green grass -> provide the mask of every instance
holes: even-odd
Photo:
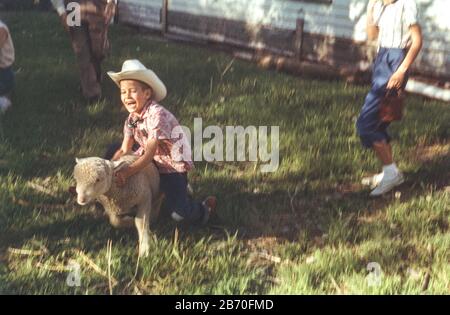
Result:
[[[402,123],[390,127],[395,140],[394,152],[407,181],[393,193],[376,200],[368,198],[368,190],[359,185],[361,176],[379,171],[379,164],[371,152],[363,150],[355,133],[354,123],[368,87],[347,85],[343,82],[294,77],[258,68],[254,65],[236,60],[222,77],[223,72],[232,59],[229,55],[198,47],[166,42],[154,37],[149,38],[123,26],[111,28],[112,52],[104,63],[104,70],[119,70],[124,59],[138,58],[157,73],[168,87],[168,97],[162,103],[179,118],[182,124],[192,127],[194,117],[202,117],[204,125],[280,126],[280,166],[277,172],[262,174],[253,163],[198,163],[190,176],[197,198],[214,193],[219,199],[218,214],[210,226],[203,229],[186,228],[176,231],[173,223],[163,219],[154,226],[150,257],[137,261],[137,232],[114,230],[94,207],[81,207],[65,192],[73,183],[72,172],[75,157],[101,156],[109,143],[121,137],[121,127],[126,114],[121,108],[117,88],[106,77],[103,86],[105,101],[89,106],[85,105],[79,94],[77,65],[67,37],[54,14],[31,12],[8,12],[0,15],[8,23],[14,38],[17,57],[15,66],[17,83],[13,96],[13,108],[1,118],[4,139],[0,143],[0,294],[109,294],[108,278],[93,269],[80,251],[104,272],[108,270],[107,241],[112,240],[111,274],[118,282],[112,289],[114,294],[334,294],[338,293],[387,294],[427,293],[448,294],[450,290],[450,235],[449,230],[450,198],[444,187],[449,185],[450,112],[447,104],[412,96],[407,98],[407,114]],[[72,259],[81,265],[81,287],[66,286],[67,266]],[[367,264],[377,262],[383,271],[380,286],[369,286]],[[428,273],[430,280],[424,292],[423,284]],[[29,249],[35,253],[18,252],[13,249]]]

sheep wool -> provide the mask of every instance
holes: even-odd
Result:
[[[118,187],[115,183],[114,178],[114,173],[120,169],[127,167],[137,159],[137,156],[128,155],[121,158],[117,161],[111,161],[95,157],[91,157],[80,159],[76,158],[76,164],[74,168],[74,177],[76,181],[77,202],[81,205],[85,205],[91,202],[96,201],[100,202],[104,208],[110,222],[114,227],[121,228],[127,228],[135,226],[138,232],[139,240],[139,255],[144,256],[148,255],[149,247],[149,226],[151,222],[157,218],[162,198],[159,191],[159,173],[155,165],[151,163],[138,173],[130,177],[123,187]]]

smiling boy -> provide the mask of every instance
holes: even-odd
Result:
[[[115,174],[117,185],[124,185],[128,178],[141,170],[149,163],[155,163],[160,173],[160,187],[166,197],[166,203],[173,219],[178,222],[184,221],[193,224],[205,224],[209,218],[210,212],[216,207],[216,198],[210,196],[201,203],[191,200],[187,191],[188,183],[187,174],[193,167],[191,155],[191,149],[186,136],[183,132],[179,132],[181,128],[175,116],[157,102],[161,101],[167,94],[165,85],[152,70],[148,69],[138,60],[126,60],[123,65],[121,73],[107,72],[120,89],[121,100],[124,106],[129,113],[124,126],[124,136],[121,147],[114,155],[112,159],[116,160],[122,156],[133,152],[132,147],[136,143],[140,146],[134,153],[140,156],[130,167],[119,171]],[[177,130],[178,137],[173,137],[173,130]]]

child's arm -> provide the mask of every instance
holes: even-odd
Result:
[[[8,33],[5,28],[1,27],[0,28],[0,47],[2,47],[8,38]]]
[[[116,185],[122,186],[125,184],[127,179],[140,171],[152,161],[156,151],[158,144],[158,139],[152,138],[146,142],[144,154],[140,157],[133,163],[127,168],[116,172]]]
[[[369,41],[373,41],[377,39],[378,37],[379,29],[374,20],[374,10],[375,4],[378,0],[369,0],[368,6],[367,9],[367,17],[366,30],[368,38]]]
[[[402,87],[406,73],[416,58],[422,46],[422,37],[421,28],[419,24],[415,24],[410,26],[410,31],[412,43],[405,58],[402,63],[398,69],[391,77],[387,85],[387,89],[393,89],[391,88],[399,89]]]

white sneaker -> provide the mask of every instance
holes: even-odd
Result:
[[[371,189],[374,189],[381,181],[383,177],[384,173],[382,171],[381,173],[368,177],[364,177],[361,182],[362,185],[366,186],[370,186]]]
[[[0,97],[0,113],[5,113],[7,109],[11,106],[11,101],[6,97]]]
[[[384,176],[381,181],[378,185],[370,194],[371,197],[374,197],[379,196],[391,190],[395,187],[403,183],[404,179],[402,173],[398,172],[395,176],[392,177]]]

